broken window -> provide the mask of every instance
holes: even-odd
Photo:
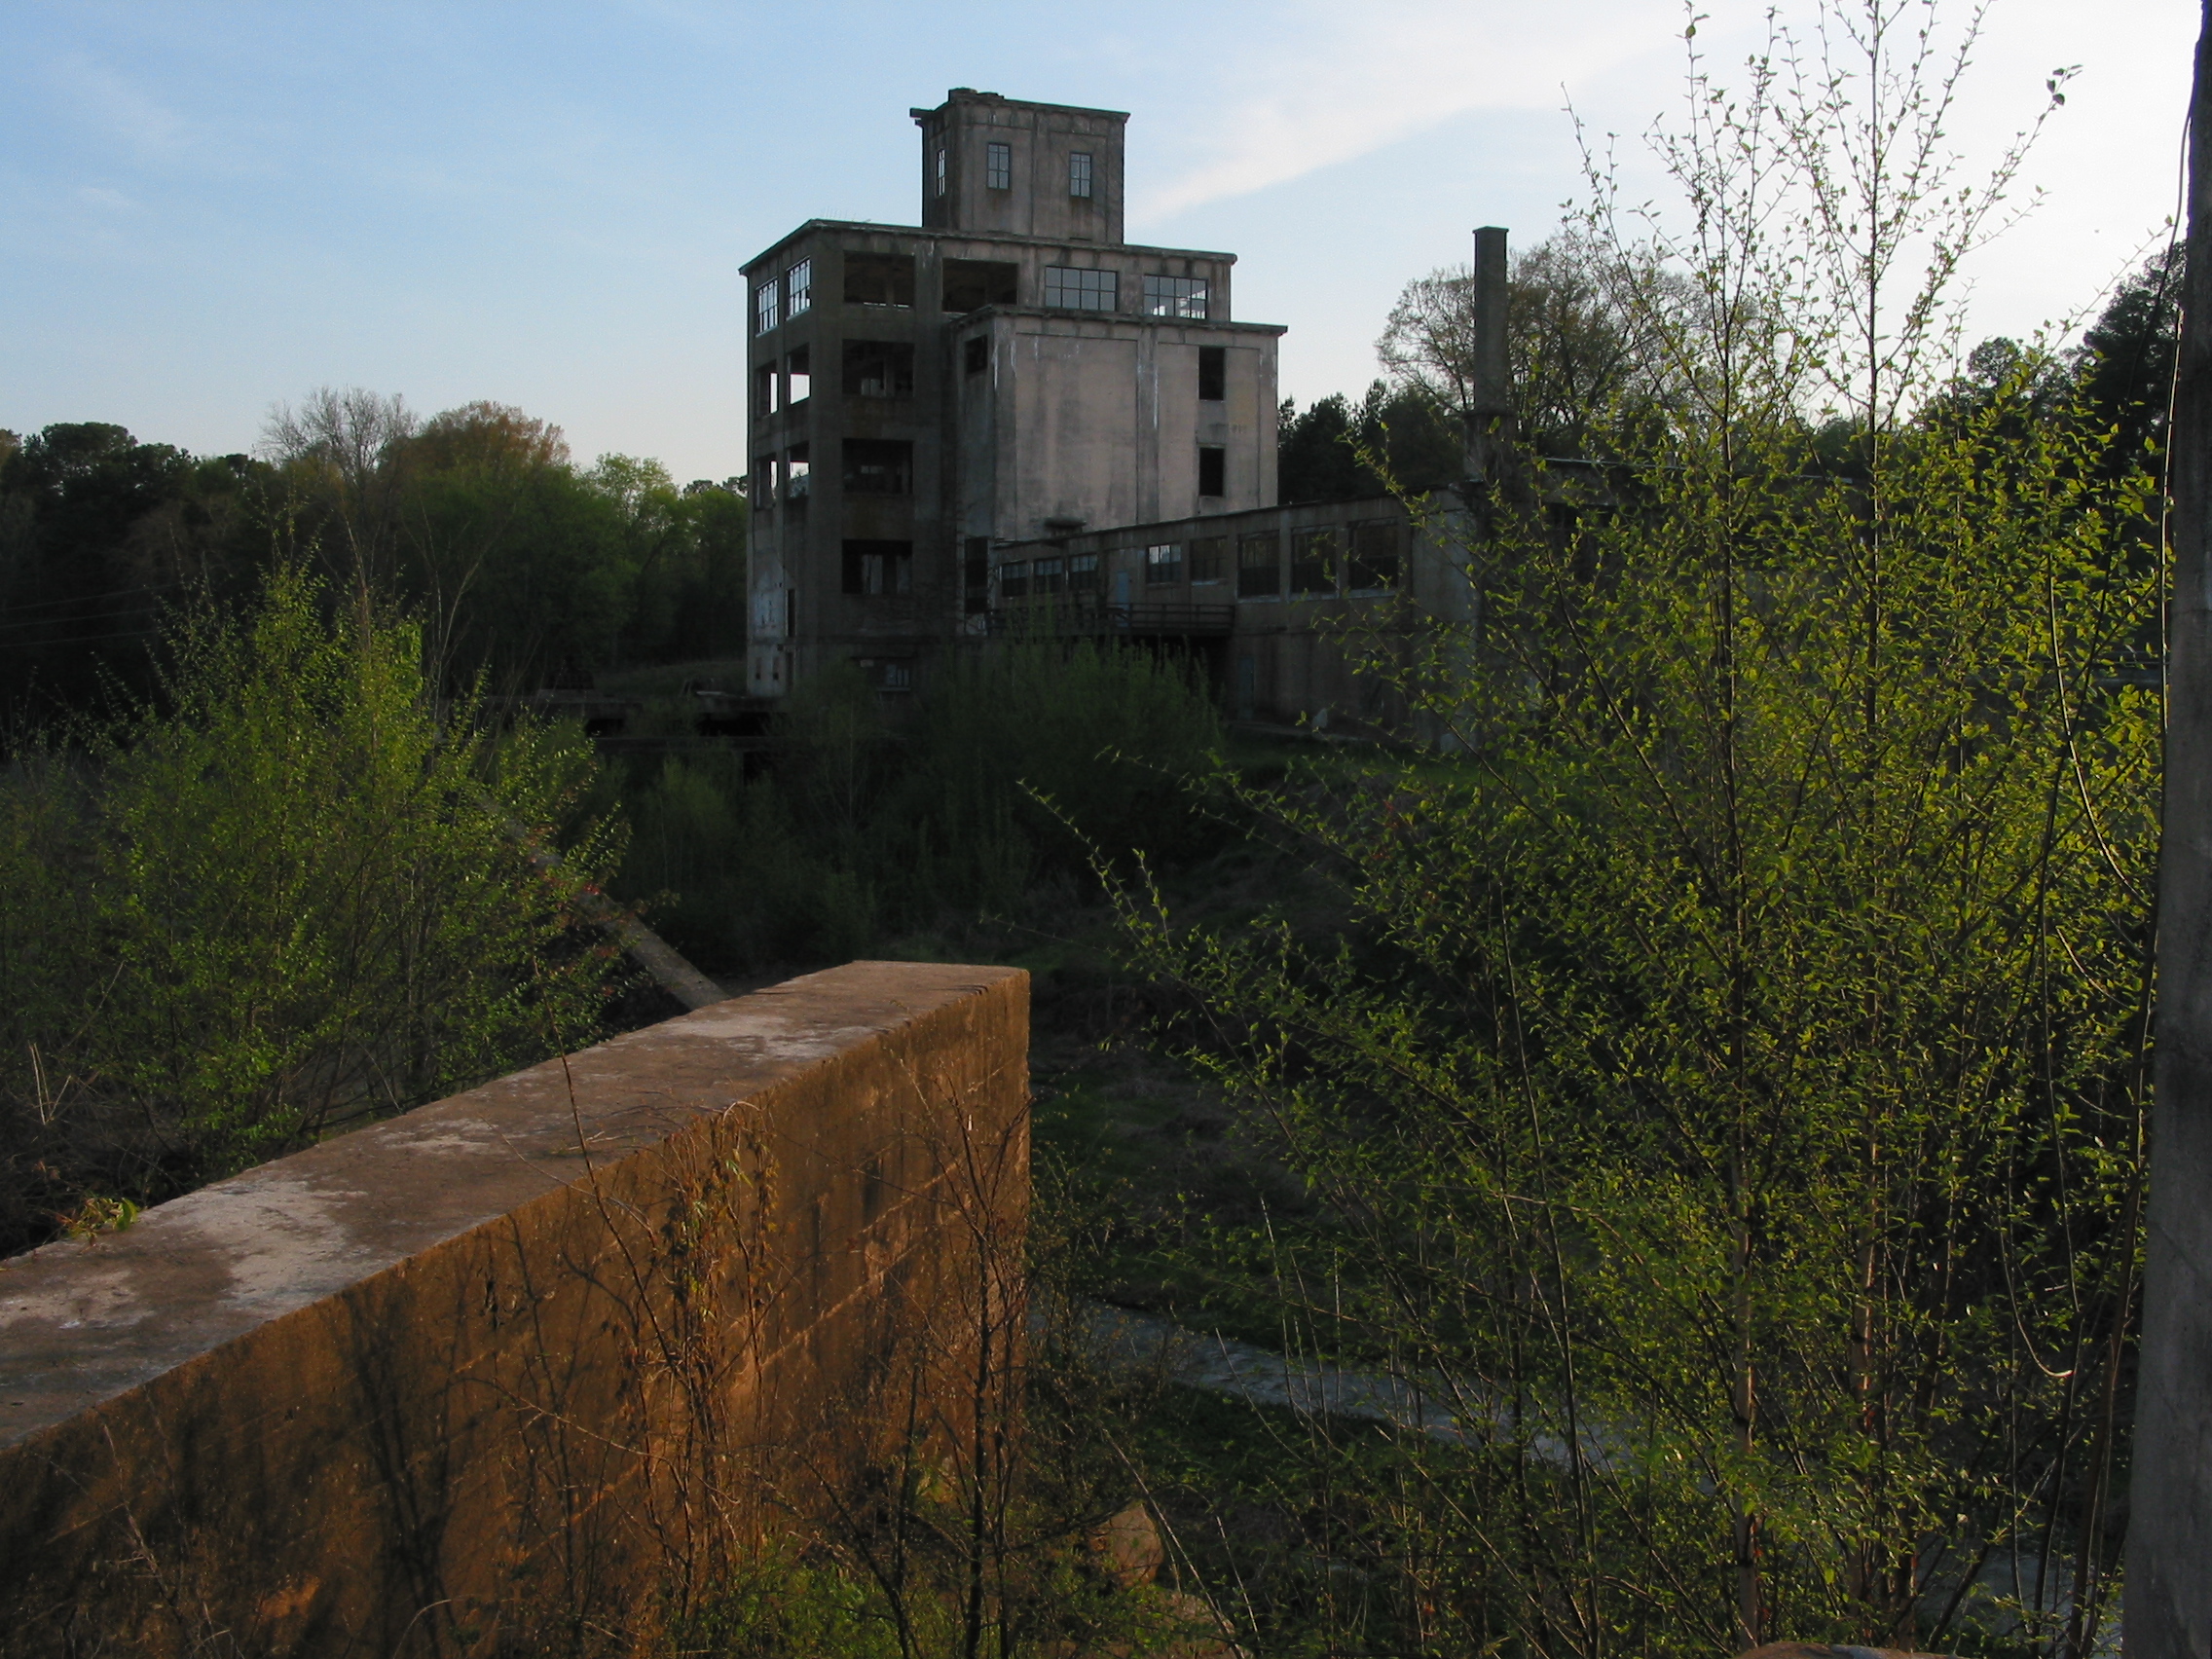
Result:
[[[975,615],[986,612],[989,608],[989,538],[980,536],[971,536],[964,539],[963,566],[964,614]]]
[[[757,417],[773,416],[779,408],[779,377],[776,365],[772,363],[756,366],[754,372],[754,414]]]
[[[756,458],[754,482],[749,495],[750,501],[759,508],[772,508],[778,495],[778,461],[773,455]]]
[[[1045,303],[1048,307],[1111,313],[1118,309],[1118,274],[1112,271],[1048,266],[1045,272]]]
[[[1093,166],[1091,154],[1085,152],[1071,152],[1069,160],[1069,193],[1072,198],[1088,200],[1092,197]]]
[[[1293,594],[1310,595],[1334,593],[1338,546],[1335,529],[1324,529],[1295,532],[1292,536],[1290,589]]]
[[[1036,559],[1032,566],[1033,593],[1041,598],[1063,592],[1066,586],[1065,560],[1059,557]]]
[[[1148,586],[1181,584],[1184,574],[1183,552],[1180,544],[1167,543],[1150,545],[1145,549],[1144,579]]]
[[[842,389],[847,395],[868,397],[911,397],[914,387],[914,347],[909,343],[848,339],[843,346]]]
[[[1223,401],[1226,395],[1226,347],[1200,347],[1198,350],[1198,397],[1200,401]]]
[[[1188,548],[1189,578],[1194,583],[1219,581],[1225,576],[1228,541],[1225,536],[1194,538]]]
[[[810,348],[802,347],[788,354],[786,367],[788,380],[786,398],[788,404],[794,405],[809,398],[811,394],[811,364]]]
[[[1219,498],[1226,495],[1226,450],[1221,447],[1200,445],[1198,450],[1198,494],[1202,498]]]
[[[1208,314],[1208,284],[1206,279],[1149,275],[1144,277],[1144,312],[1150,315],[1204,320]]]
[[[1071,555],[1067,561],[1067,588],[1072,593],[1100,591],[1101,586],[1100,556],[1096,554]]]
[[[969,375],[978,375],[987,371],[989,364],[989,342],[987,336],[975,336],[963,342],[963,362],[964,372]]]
[[[994,190],[1011,190],[1012,157],[1012,144],[997,142],[986,143],[986,188]]]
[[[787,319],[794,319],[809,311],[811,306],[811,259],[795,263],[787,274],[785,280],[785,313]]]
[[[794,501],[806,498],[810,492],[810,445],[800,444],[792,447],[787,451],[785,471],[785,491],[787,498]]]
[[[1239,597],[1272,596],[1280,593],[1279,546],[1277,536],[1272,532],[1241,535],[1238,539],[1237,590]]]
[[[1028,565],[1026,561],[1014,561],[1001,566],[999,571],[1000,594],[1003,601],[1025,598],[1028,593]]]
[[[756,335],[763,335],[775,329],[779,322],[778,300],[778,284],[772,276],[760,284],[755,291],[756,320]]]
[[[843,444],[843,489],[849,495],[903,496],[912,494],[912,442],[902,440],[846,439]]]
[[[902,595],[911,592],[912,541],[847,539],[842,542],[842,587],[845,594],[868,596]]]
[[[892,254],[847,253],[844,260],[844,299],[846,303],[912,307],[915,289],[914,260],[908,255]]]
[[[947,313],[965,313],[989,305],[1011,305],[1016,302],[1018,267],[1011,262],[948,259],[942,265],[941,309]]]
[[[1350,532],[1351,546],[1347,569],[1347,586],[1354,591],[1369,591],[1394,588],[1399,580],[1399,528],[1394,522],[1379,521],[1354,526]]]
[[[853,660],[863,672],[871,687],[881,692],[902,693],[913,691],[915,683],[915,664],[912,658],[861,657]]]

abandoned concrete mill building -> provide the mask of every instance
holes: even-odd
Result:
[[[1295,601],[1388,593],[1398,585],[1406,513],[1392,500],[1275,510],[1277,325],[1234,320],[1232,253],[1134,245],[1124,241],[1124,113],[1028,102],[958,88],[937,109],[919,110],[921,226],[810,219],[749,263],[750,497],[755,508],[747,690],[773,697],[836,661],[857,660],[887,694],[918,688],[936,658],[1050,607],[1057,626],[1201,646],[1235,712],[1288,718],[1350,695],[1317,658],[1287,644]]]

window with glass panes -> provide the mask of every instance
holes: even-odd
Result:
[[[1279,544],[1275,533],[1268,532],[1239,536],[1237,546],[1237,590],[1239,597],[1278,596],[1280,589]]]
[[[1295,532],[1292,536],[1290,589],[1293,594],[1306,595],[1327,594],[1335,591],[1335,571],[1338,553],[1337,535],[1333,529]]]
[[[1069,193],[1072,198],[1088,199],[1092,196],[1092,155],[1083,152],[1072,152],[1069,159]]]
[[[1112,312],[1118,309],[1118,274],[1111,271],[1048,266],[1045,271],[1045,303],[1046,307],[1099,312]]]
[[[1071,555],[1067,562],[1067,584],[1069,592],[1097,592],[1101,586],[1101,557],[1096,554]]]
[[[1184,568],[1181,544],[1172,543],[1149,545],[1145,551],[1145,581],[1148,586],[1181,584]]]
[[[787,274],[785,280],[785,311],[787,318],[795,318],[811,309],[811,260],[804,260],[793,265]]]
[[[755,294],[756,334],[767,334],[779,325],[778,282],[772,276],[757,287]]]
[[[1208,315],[1208,282],[1203,278],[1147,275],[1144,278],[1144,312],[1150,315],[1204,320]]]
[[[986,187],[995,190],[1011,190],[1011,144],[992,142],[986,145]]]

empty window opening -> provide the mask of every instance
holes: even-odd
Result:
[[[987,337],[978,335],[968,339],[963,344],[963,367],[965,373],[972,376],[985,373],[989,365],[989,342]]]
[[[1329,594],[1335,592],[1338,556],[1337,533],[1331,528],[1293,533],[1292,538],[1290,575],[1290,592],[1302,595]]]
[[[987,537],[973,536],[963,539],[963,607],[966,616],[985,613],[989,608],[989,541]]]
[[[811,394],[811,358],[810,348],[802,347],[788,354],[786,366],[787,380],[786,399],[788,404],[794,405],[809,398]]]
[[[1200,347],[1198,350],[1198,397],[1200,401],[1223,401],[1226,396],[1226,347]]]
[[[1239,536],[1237,548],[1237,590],[1239,597],[1273,596],[1280,593],[1279,544],[1277,536],[1272,532]]]
[[[787,274],[785,280],[785,312],[787,319],[794,319],[811,309],[811,259],[795,263]]]
[[[775,329],[779,323],[778,285],[773,277],[759,284],[755,293],[756,320],[756,333],[763,335]]]
[[[1118,274],[1112,271],[1048,266],[1045,272],[1045,303],[1046,307],[1099,312],[1115,312],[1118,308]]]
[[[999,571],[999,587],[1002,600],[1011,600],[1027,598],[1029,572],[1027,561],[1012,561],[1001,566]]]
[[[842,390],[849,396],[884,398],[912,396],[914,387],[914,347],[909,343],[848,339],[843,346]]]
[[[848,439],[843,442],[843,488],[848,495],[904,496],[912,494],[912,445],[911,441]]]
[[[1088,200],[1092,197],[1093,173],[1092,155],[1086,152],[1071,152],[1069,159],[1069,194],[1071,198]]]
[[[1350,535],[1351,545],[1347,568],[1347,586],[1354,591],[1372,591],[1395,588],[1398,584],[1400,564],[1399,526],[1389,522],[1373,522],[1352,527]]]
[[[1204,320],[1208,314],[1208,285],[1206,279],[1149,275],[1144,277],[1144,309],[1149,315]]]
[[[986,144],[986,162],[985,180],[986,188],[993,190],[1010,190],[1012,182],[1012,147],[1009,143],[991,142]]]
[[[770,363],[756,367],[754,374],[754,412],[756,417],[772,416],[779,408],[779,375],[776,365]]]
[[[915,289],[914,261],[910,255],[849,253],[844,258],[844,299],[846,303],[912,307]]]
[[[786,456],[785,478],[787,498],[795,501],[805,498],[810,493],[811,471],[810,445],[800,444],[789,449]]]
[[[1226,495],[1226,450],[1220,447],[1200,445],[1198,450],[1198,494],[1202,498],[1219,498]]]
[[[912,541],[847,539],[842,542],[842,587],[845,594],[866,596],[903,595],[911,592]]]
[[[948,157],[946,148],[940,144],[935,152],[935,194],[940,198],[946,195],[948,186]]]
[[[1228,539],[1221,536],[1195,538],[1187,547],[1189,579],[1195,583],[1220,581],[1226,576]]]
[[[1144,568],[1144,579],[1148,586],[1179,584],[1184,580],[1183,549],[1180,544],[1166,543],[1148,546],[1145,551]]]
[[[1101,560],[1098,554],[1071,555],[1067,561],[1067,588],[1070,593],[1097,592],[1101,587]]]
[[[772,508],[778,495],[778,459],[772,455],[757,457],[755,463],[755,480],[750,496],[751,502],[757,508]]]
[[[941,309],[946,313],[965,313],[986,306],[1015,304],[1017,291],[1018,266],[1010,262],[947,259],[942,266]]]
[[[1058,557],[1036,559],[1032,564],[1032,592],[1038,597],[1049,597],[1066,591],[1065,559]]]

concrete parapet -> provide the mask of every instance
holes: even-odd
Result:
[[[52,1244],[0,1265],[0,1653],[467,1653],[625,1650],[779,1515],[840,1499],[870,1456],[918,1436],[956,1461],[1019,1326],[1018,1242],[1027,1198],[1027,977],[1001,969],[861,962],[693,1013],[418,1110],[155,1207],[120,1235]]]

